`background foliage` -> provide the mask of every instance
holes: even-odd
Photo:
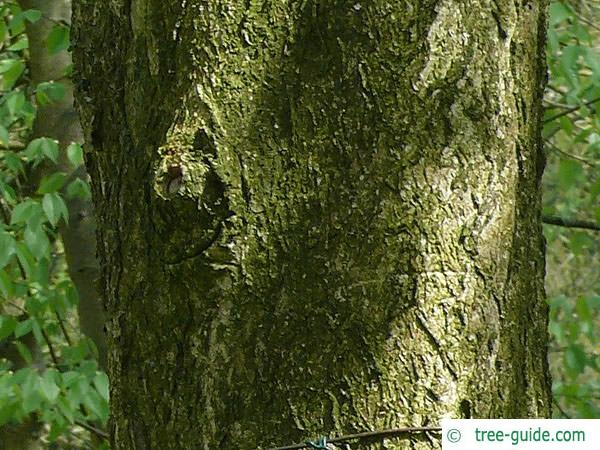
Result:
[[[98,369],[93,346],[78,330],[76,314],[77,293],[67,274],[59,230],[69,223],[65,198],[90,195],[87,184],[56,167],[60,151],[66,152],[73,169],[83,164],[82,148],[76,142],[62,150],[56,141],[45,137],[32,139],[32,130],[38,106],[60,101],[65,94],[65,87],[57,80],[33,85],[28,72],[29,45],[24,24],[44,19],[38,10],[22,10],[15,2],[0,2],[0,427],[15,427],[27,421],[34,421],[36,437],[47,448],[107,448],[102,429],[108,419],[108,378]],[[551,3],[547,52],[550,74],[550,80],[545,100],[546,116],[544,131],[548,163],[544,181],[544,215],[584,219],[592,224],[600,222],[600,117],[595,113],[600,97],[600,59],[597,47],[600,37],[600,27],[595,25],[598,12],[596,5],[584,2],[555,2]],[[548,245],[547,289],[551,311],[551,362],[554,378],[555,413],[556,417],[600,418],[600,368],[598,358],[598,326],[600,322],[600,295],[599,232],[567,227],[545,226]],[[69,29],[66,23],[56,23],[46,43],[52,54],[69,47]]]
[[[38,107],[62,100],[66,89],[61,83],[52,81],[33,85],[28,72],[29,46],[25,25],[44,19],[38,10],[22,10],[16,3],[2,2],[0,9],[0,143],[0,426],[13,427],[16,433],[18,423],[34,420],[36,426],[30,428],[47,447],[90,448],[106,447],[92,442],[89,432],[103,426],[108,419],[108,380],[106,374],[99,371],[91,343],[79,333],[74,309],[78,301],[78,296],[67,272],[58,228],[68,225],[69,216],[65,198],[89,195],[89,187],[79,179],[58,169],[59,152],[65,151],[74,170],[83,163],[82,148],[77,142],[61,150],[57,141],[46,137],[30,139]],[[65,24],[56,22],[46,42],[51,55],[57,53],[69,46],[69,27]]]
[[[548,160],[544,180],[544,214],[568,218],[586,219],[591,225],[600,223],[600,116],[596,113],[600,103],[600,55],[597,47],[600,42],[600,27],[596,26],[600,5],[594,2],[553,2],[550,7],[550,17],[547,49],[550,77],[545,99],[546,113],[544,135]],[[550,333],[552,338],[551,361],[554,379],[555,413],[557,417],[600,418],[600,370],[598,352],[600,313],[600,231],[546,226],[545,232],[548,243],[546,288],[551,309]]]

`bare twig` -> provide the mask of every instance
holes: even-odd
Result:
[[[553,86],[552,84],[548,83],[547,86],[547,88],[553,91],[558,94],[562,95],[566,95],[567,93],[559,87]]]
[[[600,27],[596,24],[588,19],[579,14],[576,13],[577,18],[581,21],[588,25],[589,27],[594,29],[598,31],[600,31]]]
[[[546,224],[553,225],[570,228],[576,228],[592,230],[596,231],[600,231],[600,224],[592,221],[583,220],[566,218],[554,215],[542,215],[542,222]]]
[[[365,432],[341,436],[326,441],[333,444],[356,440],[361,440],[371,438],[378,438],[395,437],[417,433],[428,433],[426,432],[439,433],[443,429],[440,427],[406,427],[404,428],[399,428]],[[295,444],[268,449],[271,450],[295,450],[299,449],[310,448],[310,444],[305,443]]]
[[[58,312],[59,311],[55,311],[55,315],[58,321],[60,327],[67,343],[70,347],[72,345],[72,341],[69,334],[68,333],[64,324],[64,321]]]
[[[40,330],[43,337],[48,347],[53,364],[57,367],[59,366],[59,361],[54,349],[54,348],[49,336],[46,331],[43,327],[40,327]]]
[[[597,102],[600,101],[600,97],[597,97],[593,99],[585,102],[579,105],[576,105],[568,108],[546,119],[545,119],[543,123],[548,123],[558,118],[562,117],[578,110],[584,106],[588,106]]]
[[[596,167],[597,164],[595,162],[577,155],[572,154],[565,151],[561,149],[556,145],[553,143],[548,139],[544,139],[544,142],[554,150],[559,153],[569,158],[574,159],[583,163],[591,167]]]
[[[44,328],[40,326],[41,333],[49,350],[51,358],[55,366],[58,367],[59,363],[57,356],[50,338]],[[17,257],[17,263],[22,278],[25,280],[27,279],[26,272],[20,260]],[[9,218],[8,213],[5,209],[3,204],[1,204],[0,207],[5,223],[9,223]],[[27,314],[31,317],[28,311]]]
[[[100,429],[86,423],[82,421],[76,420],[75,423],[79,426],[91,432],[99,437],[104,439],[108,439],[109,437],[108,433]]]
[[[565,412],[561,405],[560,404],[557,400],[553,398],[553,402],[554,404],[562,415],[566,418],[571,420],[571,416]]]
[[[555,108],[568,109],[572,107],[572,105],[569,105],[561,103],[555,102],[549,99],[544,99],[544,103],[548,105],[549,108]]]
[[[23,142],[16,140],[10,140],[7,147],[5,142],[0,142],[0,144],[1,148],[11,150],[21,150],[26,148],[26,144]]]

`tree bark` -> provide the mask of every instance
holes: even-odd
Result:
[[[540,218],[540,180],[544,163],[540,140],[541,99],[545,80],[545,1],[388,1],[297,2],[193,0],[182,2],[77,0],[74,5],[74,38],[78,104],[88,145],[86,153],[98,218],[102,292],[108,309],[113,449],[252,449],[298,442],[310,437],[401,426],[437,425],[442,417],[548,417],[551,405],[547,359],[547,310],[543,292],[544,252]],[[389,441],[386,449],[440,447],[422,434],[411,441]],[[355,448],[382,448],[380,443],[362,444]]]

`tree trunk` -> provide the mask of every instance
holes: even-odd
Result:
[[[437,425],[442,417],[548,417],[551,405],[547,360],[547,310],[543,293],[544,251],[540,220],[540,179],[544,164],[540,140],[541,99],[545,80],[545,1],[368,1],[302,2],[190,0],[182,2],[76,0],[74,8],[74,38],[78,101],[88,145],[86,155],[98,216],[102,290],[108,312],[113,449],[251,449],[287,444],[316,436],[411,425]],[[418,435],[410,448],[432,448],[427,437]],[[407,448],[407,441],[394,441],[385,448]],[[355,448],[382,448],[380,444],[363,444]]]

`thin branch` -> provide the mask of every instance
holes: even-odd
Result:
[[[40,327],[41,333],[49,349],[50,355],[54,365],[57,367],[59,366],[59,361],[54,349],[54,348],[49,336],[46,331],[43,327]]]
[[[50,22],[54,23],[54,24],[62,26],[66,28],[70,28],[71,25],[66,20],[62,19],[55,19],[46,15],[42,15],[41,18]]]
[[[545,140],[548,140],[554,137],[558,132],[562,130],[563,129],[559,126],[556,126],[552,131],[552,132],[548,134],[545,138]]]
[[[557,152],[569,158],[574,159],[583,163],[591,167],[596,167],[597,165],[595,162],[577,155],[572,154],[565,151],[561,149],[556,145],[553,143],[548,139],[544,139],[544,142]]]
[[[1,147],[2,149],[15,150],[22,150],[26,148],[26,144],[23,142],[16,140],[10,140],[8,144],[8,146],[7,147],[5,142],[1,142]]]
[[[561,397],[570,399],[585,400],[595,400],[600,399],[600,394],[593,394],[581,395],[566,393],[561,393],[559,394],[555,394],[556,397]]]
[[[79,420],[76,420],[75,423],[79,426],[91,432],[99,437],[104,439],[108,439],[109,437],[108,433],[100,429]]]
[[[439,433],[443,429],[440,427],[406,427],[404,428],[399,428],[365,432],[341,436],[336,438],[328,439],[327,442],[333,444],[356,440],[361,440],[369,438],[377,438],[396,437],[408,434],[433,432],[434,433]],[[295,450],[307,448],[311,448],[308,443],[304,443],[300,444],[294,444],[286,446],[273,448],[268,450]]]
[[[572,105],[565,104],[561,103],[555,102],[549,99],[544,99],[544,103],[548,105],[547,108],[548,109],[555,108],[568,109],[572,107]]]
[[[40,329],[48,347],[50,352],[51,358],[55,366],[59,368],[59,362],[49,337],[44,329],[45,328],[40,327]],[[7,301],[10,305],[16,308],[29,318],[31,318],[30,313],[25,309],[15,303],[11,301]]]
[[[542,215],[542,222],[546,224],[559,226],[569,228],[576,228],[592,230],[596,231],[600,231],[600,224],[592,221],[583,220],[566,218],[554,215]]]
[[[560,404],[554,397],[552,400],[554,404],[562,415],[566,418],[571,420],[571,416],[565,412],[565,411]]]
[[[55,310],[55,315],[59,323],[59,325],[61,329],[66,341],[69,346],[72,346],[72,341],[69,334],[68,333],[64,324],[64,321],[58,312],[58,311]]]
[[[48,335],[43,327],[40,327],[41,333],[48,347],[52,361],[57,368],[60,364],[57,357],[52,343]],[[22,278],[26,281],[26,272],[20,260],[17,257],[17,263]],[[9,218],[8,213],[5,209],[3,203],[0,203],[0,209],[2,213],[5,223],[9,223]],[[27,313],[30,318],[31,314]]]
[[[544,124],[547,123],[551,122],[556,119],[562,117],[571,113],[578,110],[584,106],[588,106],[597,102],[600,101],[600,97],[597,97],[593,99],[585,102],[579,105],[572,106],[567,109],[548,118],[543,121]]]
[[[548,83],[547,86],[547,88],[553,91],[558,94],[563,95],[563,96],[567,94],[568,93],[563,90],[562,90],[558,87],[553,86],[552,84]]]
[[[590,27],[598,31],[600,31],[600,27],[593,22],[579,14],[576,13],[575,15],[576,15],[578,19],[586,24]]]

